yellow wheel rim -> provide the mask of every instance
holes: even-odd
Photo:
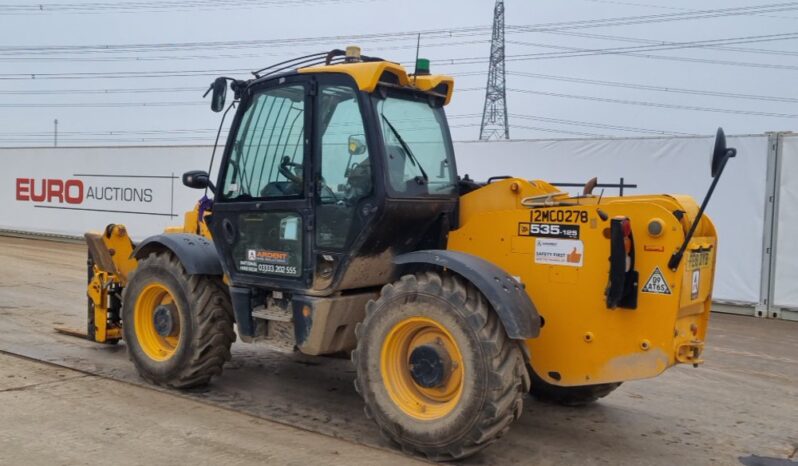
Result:
[[[156,361],[164,361],[170,359],[174,354],[179,343],[181,324],[175,301],[171,292],[163,284],[154,283],[146,286],[139,295],[134,307],[134,328],[140,347],[147,356]],[[168,310],[175,317],[171,323],[172,327],[168,334],[163,335],[159,333],[155,322],[156,312],[160,309],[161,314]],[[166,333],[161,328],[161,333]]]
[[[400,321],[390,331],[382,345],[380,363],[383,382],[392,401],[407,415],[420,420],[434,420],[444,417],[454,410],[462,396],[464,376],[463,359],[457,344],[447,329],[433,319],[417,316]],[[431,350],[437,362],[444,361],[446,364],[436,364],[438,370],[434,371],[433,383],[420,383],[416,366],[410,360],[418,362],[418,354],[430,354]]]

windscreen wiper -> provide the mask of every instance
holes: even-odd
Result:
[[[407,144],[396,129],[390,122],[383,113],[382,118],[392,131],[402,148],[406,153],[408,157],[415,167],[417,166],[422,175],[425,183],[428,182],[428,176],[425,171],[412,152]]]

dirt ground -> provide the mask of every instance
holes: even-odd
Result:
[[[412,463],[400,454],[336,439],[196,401],[117,381],[0,353],[0,406],[4,406],[0,428],[0,464],[41,466],[91,464],[138,465],[147,464],[234,465],[264,464],[307,465],[324,458],[324,465],[362,465]]]
[[[396,455],[363,414],[362,404],[353,387],[354,372],[348,360],[278,354],[260,346],[237,343],[223,376],[201,391],[179,392],[152,388],[142,383],[126,356],[124,345],[105,346],[54,333],[53,326],[83,327],[85,323],[85,249],[84,245],[0,237],[0,351],[8,355],[0,357],[0,464],[96,464],[130,458],[130,464],[177,457],[178,462],[305,464],[311,459],[326,464],[408,464],[413,460]],[[563,408],[525,399],[524,414],[508,435],[464,464],[607,465],[736,464],[777,466],[798,464],[798,323],[713,313],[703,367],[675,367],[656,379],[626,383],[603,401],[585,408]],[[79,373],[8,356],[12,353],[74,369]],[[27,374],[28,380],[17,379],[16,374]]]

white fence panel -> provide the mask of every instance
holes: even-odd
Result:
[[[0,150],[0,162],[4,168],[0,174],[0,229],[75,236],[82,236],[86,230],[99,230],[109,223],[124,223],[129,225],[131,235],[137,240],[160,232],[167,226],[182,223],[182,213],[191,208],[203,192],[183,187],[180,177],[183,172],[192,169],[207,169],[210,147],[177,147],[27,148]]]
[[[459,143],[455,146],[459,173],[469,173],[474,179],[483,180],[492,175],[507,175],[558,182],[584,182],[594,176],[604,183],[618,183],[620,178],[639,187],[624,193],[679,193],[692,195],[699,202],[703,199],[711,181],[709,169],[714,137],[685,137],[681,138],[654,138],[587,140],[548,140]],[[740,303],[758,303],[760,296],[760,288],[767,161],[767,136],[728,137],[728,145],[738,149],[738,157],[730,161],[707,210],[719,231],[719,247],[714,295],[716,300]],[[605,194],[616,195],[617,191],[608,189]]]
[[[798,181],[798,136],[790,136],[786,135],[782,137],[782,144],[778,209],[777,218],[776,257],[773,304],[779,307],[798,309],[798,240]]]
[[[0,162],[4,168],[0,175],[0,229],[79,236],[88,230],[99,229],[110,223],[127,223],[135,240],[158,233],[166,226],[180,223],[182,213],[191,207],[203,193],[183,187],[179,177],[185,170],[206,168],[211,151],[209,146],[173,146],[164,147],[26,148],[0,150]],[[617,183],[620,177],[639,187],[626,193],[687,193],[701,200],[709,184],[709,162],[713,138],[645,138],[640,139],[520,141],[485,143],[455,143],[459,172],[483,180],[492,175],[511,175],[560,182],[583,182],[595,175],[604,183]],[[719,230],[720,241],[715,299],[745,303],[758,303],[761,267],[767,136],[729,137],[729,144],[738,148],[738,157],[730,163],[708,209]]]

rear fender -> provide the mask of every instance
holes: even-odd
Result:
[[[170,251],[178,258],[188,274],[195,275],[223,275],[223,269],[215,248],[212,242],[200,235],[185,233],[175,233],[173,234],[161,234],[149,237],[140,243],[132,253],[132,258],[141,259],[152,253],[166,250]]]
[[[538,337],[540,329],[540,317],[533,303],[526,292],[523,284],[497,266],[479,257],[462,252],[445,250],[423,250],[400,255],[394,258],[394,262],[399,265],[428,264],[448,269],[460,275],[477,287],[491,304],[503,325],[509,338],[521,340]]]

